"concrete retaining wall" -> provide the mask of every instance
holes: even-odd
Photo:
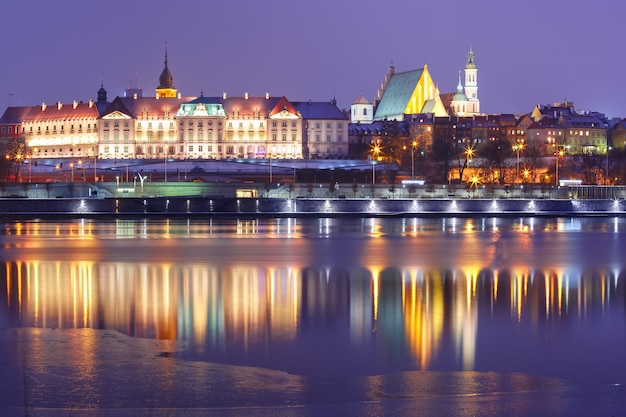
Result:
[[[626,211],[626,201],[622,200],[508,199],[313,199],[301,198],[293,199],[271,198],[197,197],[149,197],[144,198],[55,198],[47,199],[25,198],[0,198],[0,215],[8,216],[57,215],[202,215],[255,216],[384,216],[390,215],[409,216],[551,216],[623,215]]]

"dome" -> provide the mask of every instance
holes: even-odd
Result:
[[[167,66],[167,60],[165,66],[159,78],[159,84],[160,82],[159,88],[172,88],[173,84],[173,77]]]
[[[463,87],[461,82],[461,78],[460,71],[459,72],[459,79],[457,87],[457,91],[454,95],[452,99],[452,102],[467,102],[469,101],[467,97],[463,91]]]
[[[452,99],[453,102],[467,102],[469,101],[466,95],[462,92],[459,92],[455,93]]]
[[[165,66],[159,78],[159,88],[164,89],[173,88],[173,77],[168,67],[168,61],[167,50],[166,48],[165,59]]]

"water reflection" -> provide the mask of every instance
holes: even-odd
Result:
[[[260,366],[302,374],[331,373],[373,374],[410,369],[429,370],[492,370],[525,371],[533,362],[545,364],[534,355],[560,360],[557,351],[564,349],[573,357],[587,355],[598,360],[603,371],[612,358],[606,342],[623,346],[625,298],[623,271],[514,268],[497,269],[474,267],[448,269],[367,265],[360,267],[290,267],[278,262],[273,266],[238,265],[235,258],[224,267],[205,264],[141,263],[94,261],[5,261],[0,296],[0,327],[83,328],[116,329],[130,336],[187,341],[187,356],[213,361]],[[269,235],[283,233],[293,225],[283,223],[272,226]],[[237,225],[236,232],[258,233],[260,226]],[[175,234],[166,228],[158,232],[165,236]],[[496,351],[501,357],[488,357]],[[614,371],[624,372],[620,364]]]

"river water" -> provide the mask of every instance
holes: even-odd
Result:
[[[95,219],[5,221],[0,232],[0,371],[1,415],[422,415],[427,416],[462,415],[620,415],[626,408],[626,219],[618,218],[484,218],[226,219]]]

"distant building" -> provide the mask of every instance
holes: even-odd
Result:
[[[395,68],[391,66],[382,85],[375,103],[375,111],[374,120],[393,120],[402,121],[405,114],[412,114],[431,113],[437,116],[446,116],[447,112],[439,96],[439,92],[428,70],[427,64],[421,69],[399,73],[395,73]]]
[[[9,107],[0,120],[0,138],[14,136],[25,140],[26,148],[33,158],[160,159],[164,158],[187,159],[260,158],[294,159],[298,158],[343,158],[348,156],[348,119],[333,100],[326,102],[291,102],[285,97],[251,97],[247,93],[242,97],[228,97],[225,93],[220,97],[182,97],[173,84],[173,76],[168,66],[168,57],[166,48],[164,65],[154,97],[144,97],[141,89],[134,84],[126,90],[124,97],[118,97],[108,103],[106,90],[101,85],[97,101],[65,103],[27,107]]]
[[[303,119],[304,124],[303,135],[303,144],[302,149],[306,152],[304,157],[308,159],[325,159],[327,158],[338,159],[348,158],[349,149],[348,136],[349,121],[344,113],[337,107],[335,98],[328,102],[311,102],[313,101],[293,103],[295,107]]]
[[[373,104],[368,101],[363,95],[360,95],[351,106],[351,111],[350,109],[351,117],[350,123],[372,123],[374,116],[374,108]]]
[[[478,72],[473,51],[472,51],[471,47],[467,57],[467,62],[465,68],[465,83],[464,92],[469,101],[469,105],[467,113],[471,115],[476,115],[480,114],[480,101],[478,97]]]
[[[626,119],[622,119],[613,126],[611,134],[612,143],[615,148],[622,150],[626,148]]]
[[[92,158],[96,156],[99,141],[98,128],[100,116],[108,104],[106,91],[102,85],[97,94],[98,100],[85,103],[76,101],[67,104],[58,102],[52,106],[42,102],[42,105],[29,107],[29,111],[22,116],[22,129],[28,151],[32,158]]]
[[[538,124],[548,118],[550,124],[555,124],[562,128],[563,138],[547,136],[548,145],[552,144],[555,149],[561,146],[566,148],[568,153],[607,153],[609,146],[609,122],[604,114],[596,112],[580,111],[575,111],[573,102],[564,102],[551,105],[537,105],[531,114],[532,119]],[[549,122],[543,122],[544,125]]]
[[[148,159],[170,157],[179,157],[180,153],[177,137],[177,128],[176,113],[181,104],[193,98],[188,98],[122,97],[116,97],[102,114],[98,131],[98,158],[105,159],[125,159],[144,158]]]

